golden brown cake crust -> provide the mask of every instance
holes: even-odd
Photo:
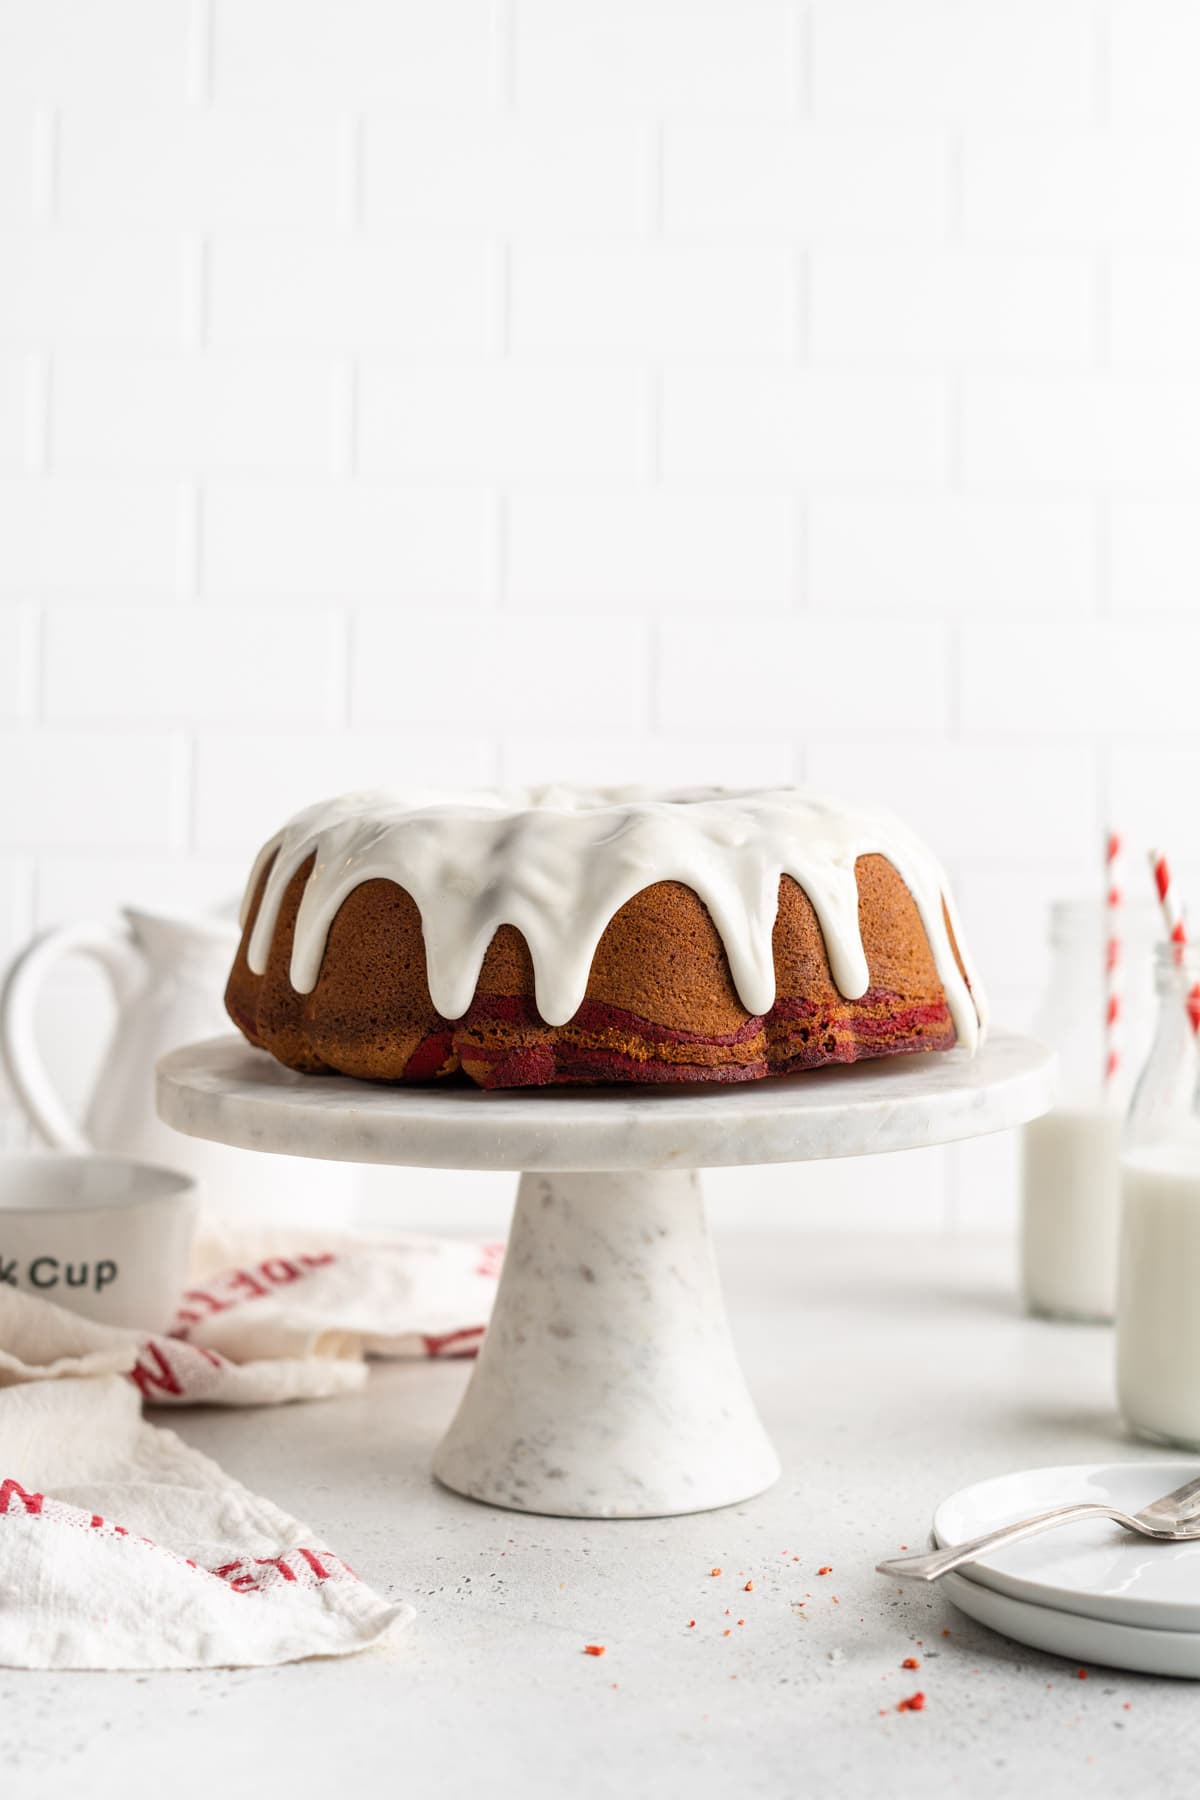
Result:
[[[808,897],[792,877],[782,877],[773,940],[778,999],[765,1018],[751,1016],[737,997],[723,943],[704,904],[691,889],[673,880],[655,883],[634,896],[613,916],[595,951],[582,1007],[563,1027],[548,1027],[536,1012],[532,961],[524,938],[513,926],[500,926],[486,952],[473,1002],[460,1021],[441,1019],[430,998],[419,910],[406,891],[388,880],[367,880],[349,894],[333,920],[316,986],[307,996],[293,990],[288,974],[296,914],[312,862],[302,865],[285,892],[263,976],[251,972],[245,952],[270,870],[263,871],[227,988],[226,1008],[246,1037],[292,1068],[396,1082],[464,1073],[482,1086],[542,1085],[550,1082],[736,1080],[868,1056],[950,1047],[956,1038],[928,939],[908,887],[886,857],[870,855],[858,858],[859,919],[871,984],[860,1000],[845,1000],[833,982],[822,932]]]

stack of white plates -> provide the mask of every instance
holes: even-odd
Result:
[[[1200,1679],[1200,1543],[1155,1542],[1102,1520],[1066,1526],[991,1554],[944,1577],[942,1584],[955,1605],[974,1619],[1018,1641],[1081,1663],[1095,1662],[1147,1673]],[[943,1502],[934,1516],[933,1535],[937,1546],[950,1546],[976,1537],[1005,1523],[1076,1500],[1105,1501],[1132,1513],[1200,1474],[1197,1462],[1142,1461],[1039,1469],[994,1478],[963,1490]]]

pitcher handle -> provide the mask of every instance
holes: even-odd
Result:
[[[14,1089],[39,1137],[52,1148],[83,1153],[93,1148],[78,1123],[70,1115],[50,1079],[38,1050],[35,1029],[36,1011],[45,977],[59,960],[70,955],[88,956],[100,964],[109,978],[119,1007],[133,990],[140,972],[141,958],[126,924],[116,921],[83,921],[51,930],[34,940],[11,964],[0,997],[0,1054]]]

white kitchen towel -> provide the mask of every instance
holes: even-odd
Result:
[[[492,1308],[502,1255],[498,1243],[414,1237],[309,1239],[302,1233],[259,1233],[250,1239],[221,1241],[220,1252],[242,1251],[240,1261],[195,1278],[182,1298],[170,1335],[163,1336],[98,1325],[0,1283],[0,1386],[60,1374],[127,1373],[149,1403],[255,1405],[330,1396],[363,1386],[367,1355],[429,1357],[474,1355]],[[211,1270],[216,1254],[210,1241],[194,1267]]]
[[[60,1374],[56,1378],[8,1387],[0,1397],[0,1665],[60,1669],[162,1669],[262,1665],[364,1649],[413,1616],[410,1606],[381,1599],[306,1527],[248,1491],[170,1431],[144,1422],[138,1390],[119,1374]]]
[[[410,1607],[379,1598],[308,1529],[227,1477],[212,1461],[141,1418],[141,1403],[258,1405],[330,1396],[363,1386],[368,1355],[448,1356],[474,1354],[491,1310],[502,1253],[497,1244],[420,1238],[338,1239],[259,1233],[254,1238],[203,1244],[170,1336],[104,1326],[0,1283],[0,1665],[65,1668],[155,1668],[253,1665],[362,1649],[414,1615]]]
[[[492,1309],[503,1253],[502,1244],[426,1237],[312,1238],[277,1231],[222,1245],[219,1263],[210,1239],[195,1266],[216,1271],[193,1280],[183,1297],[171,1330],[172,1339],[244,1364],[261,1359],[361,1359],[367,1355],[432,1357],[475,1354]],[[236,1259],[227,1256],[232,1247],[242,1253]]]

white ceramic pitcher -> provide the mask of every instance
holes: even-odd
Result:
[[[127,907],[118,918],[65,925],[36,939],[13,963],[0,996],[0,1047],[11,1082],[39,1136],[52,1148],[75,1152],[111,1151],[183,1170],[199,1179],[206,1213],[232,1225],[274,1223],[345,1226],[352,1210],[356,1187],[353,1168],[235,1149],[177,1133],[156,1117],[153,1071],[166,1051],[232,1030],[221,999],[239,934],[234,924],[214,915],[180,919]],[[67,956],[85,956],[98,962],[109,979],[117,1006],[117,1020],[81,1125],[71,1117],[43,1064],[36,1042],[35,1019],[42,987],[51,969]]]

